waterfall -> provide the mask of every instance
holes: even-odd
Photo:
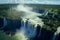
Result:
[[[25,19],[27,20],[25,20],[21,23],[24,25],[21,26],[22,30],[25,30],[25,35],[30,38],[35,36],[36,35],[36,31],[34,30],[34,26],[28,21],[30,20]]]
[[[3,22],[3,25],[0,29],[2,29],[7,25],[7,21],[6,18],[1,18],[3,19],[2,24]]]
[[[19,16],[20,17],[23,19],[21,20],[21,28],[19,30],[16,31],[16,36],[18,36],[17,38],[21,37],[19,35],[22,34],[23,36],[22,38],[24,37],[25,38],[25,37],[28,38],[26,40],[30,38],[34,38],[36,36],[36,28],[38,27],[36,26],[38,23],[40,26],[39,27],[41,26],[42,27],[44,25],[44,23],[41,18],[39,18],[38,16],[41,16],[42,14],[32,11],[33,9],[33,8],[28,6],[23,3],[23,4],[21,4],[16,7],[14,7],[11,9],[12,12],[11,12],[13,14],[13,16]],[[17,12],[15,13],[15,12]],[[21,12],[22,12],[22,13]],[[40,30],[41,31],[41,30]],[[40,35],[40,34],[39,34]],[[23,39],[22,39],[23,40]],[[25,39],[24,40],[25,40]]]
[[[4,20],[4,28],[7,24],[7,21],[5,17]]]
[[[57,29],[57,31],[55,32],[52,40],[58,40],[58,36],[60,35],[58,35],[60,32],[60,25]]]
[[[42,28],[41,27],[39,33],[38,38],[41,34]]]

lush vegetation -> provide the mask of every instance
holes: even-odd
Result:
[[[44,24],[43,28],[46,28],[48,30],[56,31],[57,27],[59,27],[60,25],[60,20],[59,22],[60,18],[60,11],[58,10],[56,10],[52,9],[51,12],[49,12],[46,16],[42,16],[42,17]]]
[[[16,40],[18,39],[14,36],[7,35],[7,34],[2,31],[0,31],[0,40]]]
[[[57,27],[59,27],[60,25],[60,10],[58,8],[54,8],[48,7],[49,8],[44,8],[44,10],[48,10],[47,11],[51,9],[50,13],[49,11],[48,14],[45,16],[41,16],[40,18],[44,19],[42,20],[44,23],[43,28],[50,31],[56,31]],[[14,18],[19,19],[21,14],[15,15],[17,14],[13,15],[15,12],[15,10],[11,16],[11,14],[8,10],[9,13],[8,14],[6,9],[2,10],[0,10],[0,17],[4,18],[2,17],[10,18]],[[12,36],[12,37],[8,35],[7,36],[4,32],[0,31],[0,40],[17,40],[16,37]],[[41,9],[39,6],[38,9]],[[36,6],[35,8],[37,8]],[[11,10],[10,9],[10,11],[11,11]],[[18,15],[19,15],[19,16],[18,17]]]

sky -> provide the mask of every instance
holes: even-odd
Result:
[[[9,3],[28,3],[39,4],[60,4],[60,0],[0,0],[0,4]]]

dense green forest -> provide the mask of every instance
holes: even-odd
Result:
[[[44,22],[43,29],[44,29],[55,32],[60,25],[60,9],[58,8],[47,7],[42,10],[47,10],[47,11],[51,10],[52,11],[48,12],[48,14],[44,16],[45,15],[41,16],[38,17],[44,19],[42,21]],[[12,14],[9,15],[8,11],[9,13],[8,9],[4,8],[1,8],[0,11],[0,18],[4,18],[4,17],[12,19],[15,17],[17,19],[19,19],[20,13],[19,16],[15,16]],[[5,33],[4,32],[0,30],[0,40],[17,40],[15,36],[10,36]],[[33,6],[36,7],[34,8],[41,9],[39,6],[35,6],[37,7]],[[6,6],[6,5],[5,4],[5,6]],[[14,17],[13,18],[13,16],[14,16]]]

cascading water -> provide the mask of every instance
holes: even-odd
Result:
[[[42,14],[40,14],[32,11],[33,9],[32,7],[29,7],[25,5],[18,5],[17,7],[11,9],[16,11],[16,12],[21,12],[22,11],[23,12],[23,15],[20,16],[22,18],[22,21],[21,21],[21,28],[20,28],[21,29],[16,32],[17,36],[19,36],[18,34],[21,34],[22,33],[23,34],[23,36],[26,36],[26,38],[30,39],[29,38],[32,38],[36,36],[36,28],[37,26],[34,26],[38,24],[41,26],[42,29],[42,25],[44,25],[44,23],[42,22],[42,19],[39,18],[38,16],[41,16]],[[17,14],[22,14],[22,13],[18,13],[16,14],[17,15]],[[15,15],[15,14],[14,14]],[[41,31],[41,30],[40,30]],[[22,31],[22,32],[21,32]],[[27,39],[26,39],[27,40]]]
[[[2,29],[7,25],[7,21],[6,18],[2,18],[2,21],[1,21],[3,24],[1,28],[0,26],[0,29]]]
[[[34,38],[35,37],[37,33],[36,32],[37,25],[38,23],[41,27],[41,30],[39,30],[41,33],[42,27],[44,24],[45,23],[41,21],[43,20],[37,16],[41,16],[42,14],[32,11],[33,9],[33,8],[26,5],[25,6],[24,0],[19,1],[22,3],[16,7],[12,7],[11,10],[7,11],[10,13],[7,15],[11,15],[13,18],[16,17],[22,18],[21,22],[21,26],[19,30],[17,30],[15,36],[17,36],[18,40],[26,40],[30,38]],[[20,39],[21,36],[22,39]],[[12,16],[11,14],[12,12]],[[40,35],[40,34],[39,33],[39,35]]]
[[[4,28],[7,24],[7,21],[5,17],[4,20]]]
[[[54,35],[52,40],[58,40],[58,36],[60,35],[56,35],[60,33],[60,25],[57,29],[57,30]]]
[[[50,40],[50,37],[48,37],[49,36],[52,35],[52,32],[51,31],[49,31],[42,28],[44,24],[44,22],[42,22],[42,19],[37,16],[41,16],[42,14],[32,11],[33,9],[32,7],[29,7],[29,6],[25,5],[24,0],[21,0],[20,2],[23,3],[17,6],[17,7],[12,7],[10,10],[8,10],[9,13],[8,16],[12,16],[13,19],[15,19],[14,17],[18,18],[18,19],[21,18],[22,20],[21,20],[21,26],[20,26],[20,29],[18,29],[16,30],[16,34],[14,36],[16,36],[16,37],[18,40],[30,40],[31,38],[37,38],[37,40]],[[55,33],[53,37],[51,40],[58,40],[58,37],[57,34],[59,34],[60,33],[60,27],[57,28],[57,31]],[[4,26],[2,28],[5,27],[7,25],[7,22],[6,19],[4,18]],[[46,16],[48,14],[48,11],[47,10],[45,12],[43,12],[43,15]],[[54,15],[53,15],[54,18]],[[10,13],[12,13],[10,14]],[[11,15],[11,14],[13,14]],[[18,18],[18,17],[20,17]],[[38,10],[37,11],[38,11]],[[17,22],[18,23],[18,22]],[[13,23],[14,24],[14,23]],[[51,32],[51,33],[50,33]],[[56,36],[57,36],[57,37]],[[47,37],[47,38],[46,38]],[[40,39],[39,38],[40,38]],[[43,39],[44,38],[44,39]]]

